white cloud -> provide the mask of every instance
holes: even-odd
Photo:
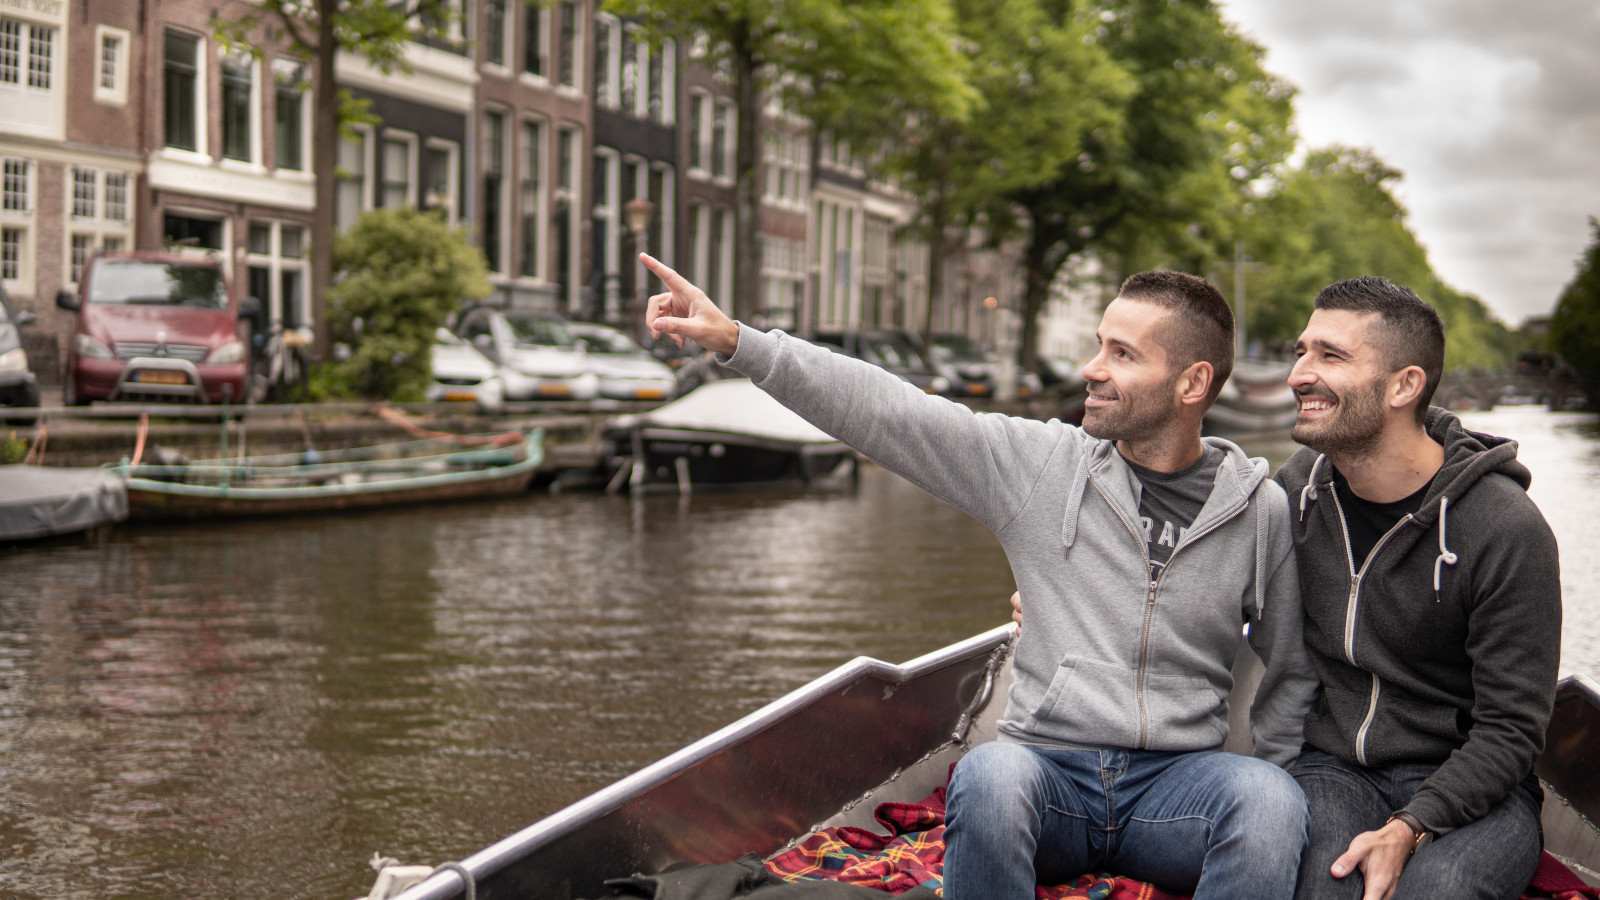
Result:
[[[1477,294],[1509,324],[1550,311],[1589,235],[1585,217],[1600,214],[1600,48],[1600,7],[1545,0],[1508,4],[1495,0],[1436,0],[1399,5],[1385,0],[1350,0],[1337,4],[1287,4],[1264,0],[1224,0],[1225,14],[1268,50],[1268,67],[1298,85],[1297,123],[1306,145],[1338,144],[1369,147],[1406,174],[1397,191],[1438,273],[1453,286]]]

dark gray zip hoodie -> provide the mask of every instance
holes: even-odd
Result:
[[[1218,438],[1205,441],[1227,452],[1210,495],[1157,580],[1149,579],[1146,543],[1138,523],[1140,482],[1112,444],[1064,424],[983,413],[923,392],[882,369],[775,331],[763,333],[741,325],[737,352],[726,362],[780,402],[820,428],[982,522],[999,537],[1027,606],[1028,627],[1022,630],[1013,660],[1014,682],[999,727],[1001,739],[1037,745],[1188,751],[1219,749],[1227,736],[1231,668],[1247,620],[1251,645],[1266,667],[1251,711],[1255,755],[1283,766],[1301,750],[1303,721],[1315,687],[1306,659],[1286,497],[1267,476],[1267,463]]]
[[[1304,732],[1309,745],[1357,764],[1431,763],[1439,766],[1405,809],[1441,835],[1483,817],[1529,775],[1542,748],[1552,706],[1559,659],[1561,604],[1556,541],[1540,512],[1525,492],[1532,475],[1517,459],[1514,441],[1466,430],[1454,414],[1434,407],[1426,414],[1425,430],[1444,447],[1444,464],[1426,491],[1421,506],[1382,537],[1365,560],[1352,559],[1344,515],[1333,487],[1331,463],[1313,450],[1303,448],[1275,475],[1291,501],[1308,647],[1322,686]]]

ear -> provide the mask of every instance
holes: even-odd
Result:
[[[1209,395],[1215,373],[1212,364],[1208,361],[1198,361],[1185,368],[1175,383],[1176,398],[1180,405],[1194,405],[1204,403]]]
[[[1388,402],[1392,409],[1402,409],[1419,402],[1426,385],[1426,374],[1422,368],[1417,366],[1408,366],[1393,374],[1390,378]]]

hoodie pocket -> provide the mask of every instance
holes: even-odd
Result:
[[[1203,677],[1149,674],[1147,678],[1145,691],[1148,714],[1147,748],[1161,750],[1195,750],[1214,748],[1225,741],[1227,730],[1226,720],[1227,712],[1226,695]]]
[[[1025,730],[1038,737],[1087,745],[1132,747],[1137,735],[1138,725],[1133,689],[1135,673],[1129,668],[1086,659],[1069,657],[1061,662],[1038,708],[1031,712],[1024,726]]]

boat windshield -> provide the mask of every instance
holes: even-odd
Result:
[[[225,309],[228,302],[220,269],[207,265],[137,260],[106,260],[95,263],[91,269],[88,299],[91,304],[138,304],[184,306],[211,309]]]
[[[591,352],[609,355],[623,355],[636,356],[645,355],[646,351],[632,340],[620,332],[609,329],[595,328],[584,328],[576,335],[586,343]]]
[[[558,319],[533,316],[509,316],[505,319],[511,330],[514,342],[519,346],[530,347],[547,347],[570,348],[575,346],[575,340],[563,322]]]

